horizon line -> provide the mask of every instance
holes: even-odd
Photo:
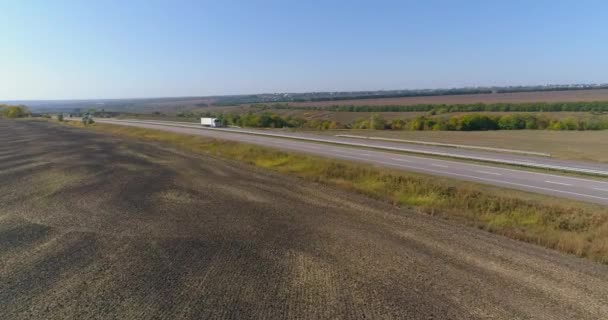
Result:
[[[608,83],[603,82],[599,83],[579,83],[557,84],[540,84],[491,86],[483,85],[473,86],[425,88],[413,89],[414,88],[403,89],[351,90],[315,91],[296,91],[247,93],[229,94],[207,95],[162,96],[132,97],[108,98],[68,98],[46,99],[0,99],[0,103],[19,102],[40,102],[44,101],[53,102],[72,101],[77,102],[77,101],[122,100],[168,99],[174,99],[178,98],[182,99],[191,98],[206,98],[227,97],[240,96],[263,95],[292,94],[334,93],[354,93],[377,92],[412,91],[435,91],[446,90],[469,89],[485,89],[508,88],[524,88],[541,87],[549,88],[553,87],[558,88],[562,87],[566,89],[570,87],[574,88],[578,86],[586,87],[583,89],[594,89],[594,87],[606,87],[608,90]],[[484,93],[470,93],[473,94],[486,94]],[[495,93],[487,93],[490,94],[497,94]]]

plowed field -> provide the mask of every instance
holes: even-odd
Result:
[[[327,319],[331,318],[460,319],[490,318],[505,319],[527,318],[544,319],[599,319],[608,317],[608,267],[396,207],[360,196],[220,159],[178,152],[170,147],[104,135],[37,121],[0,121],[0,319],[159,319],[254,318]]]

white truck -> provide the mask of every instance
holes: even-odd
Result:
[[[202,119],[201,117],[201,125],[209,127],[220,127],[222,126],[221,121],[220,119],[214,118],[207,118],[203,117]]]

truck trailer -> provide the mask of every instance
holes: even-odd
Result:
[[[221,120],[216,118],[201,118],[201,125],[209,127],[221,127]]]

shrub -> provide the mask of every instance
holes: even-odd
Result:
[[[32,114],[31,113],[27,107],[22,105],[15,106],[9,105],[0,105],[0,116],[8,118],[17,118],[28,117]]]
[[[82,122],[85,126],[88,125],[95,123],[95,122],[90,116],[86,116],[82,118]]]

